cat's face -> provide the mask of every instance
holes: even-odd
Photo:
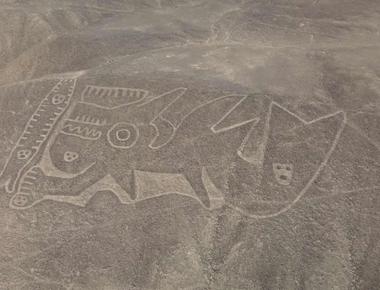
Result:
[[[273,163],[273,173],[274,177],[279,184],[287,186],[288,185],[290,185],[293,177],[293,165],[290,163],[275,163],[277,162]]]
[[[343,114],[339,113],[327,116],[311,122],[306,122],[278,105],[271,104],[270,110],[267,116],[266,125],[261,127],[265,132],[250,136],[252,142],[256,142],[254,147],[257,152],[244,152],[241,154],[250,154],[254,157],[248,156],[247,161],[240,160],[235,164],[235,168],[230,177],[230,190],[233,202],[237,204],[239,199],[244,200],[243,205],[253,212],[265,214],[280,210],[290,204],[304,193],[318,174],[329,155],[329,152],[336,142],[339,131],[343,123]],[[255,137],[262,139],[257,143]]]

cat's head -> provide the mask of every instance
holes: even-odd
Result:
[[[318,118],[312,121],[306,121],[289,111],[279,104],[272,102],[269,106],[267,114],[254,129],[239,152],[240,157],[230,177],[230,200],[234,204],[244,208],[251,213],[265,216],[280,212],[299,200],[316,178],[326,163],[335,147],[344,124],[345,116],[344,112],[338,112]]]

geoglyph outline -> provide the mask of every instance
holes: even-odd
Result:
[[[324,119],[342,114],[342,121],[337,131],[334,139],[329,149],[324,158],[310,179],[298,194],[295,199],[288,203],[280,210],[274,213],[261,215],[251,214],[242,208],[235,206],[224,200],[224,197],[220,196],[214,199],[219,201],[223,200],[224,205],[249,218],[262,219],[276,217],[290,210],[302,198],[328,162],[338,143],[347,121],[346,113],[342,111],[337,111],[333,113],[325,115],[310,121],[305,120],[276,102],[271,100],[269,107],[269,116],[271,115],[273,106],[277,106],[299,120],[304,124],[311,124]],[[184,91],[178,97],[171,102],[163,109],[159,113],[149,124],[156,128],[157,134],[149,145],[151,149],[159,149],[152,145],[159,134],[157,126],[153,123],[158,117],[169,123],[173,128],[173,132],[168,141],[163,146],[171,140],[184,120],[194,112],[202,107],[227,97],[239,96],[242,98],[217,122],[209,128],[215,134],[236,128],[245,124],[252,122],[258,122],[259,118],[256,117],[219,130],[215,129],[234,109],[248,97],[247,95],[227,95],[213,99],[195,107],[181,119],[177,126],[162,116],[163,112],[175,101],[179,98],[186,92],[187,88],[177,88],[171,91],[181,89]],[[44,200],[53,200],[70,203],[70,198],[73,200],[81,195],[69,197],[67,196],[46,195],[41,199],[36,201],[27,208],[29,208]],[[45,140],[51,141],[48,137],[54,129],[54,127],[63,114],[67,113],[70,104],[74,89],[72,89],[65,108],[56,117],[55,121],[45,136]],[[113,179],[113,177],[108,175],[89,186],[84,192],[84,195],[90,198],[81,206],[86,206],[88,202],[98,191],[94,191],[92,195],[85,191],[90,188],[99,182],[105,184],[109,184],[110,178]],[[198,197],[178,192],[169,192],[169,193],[158,195],[151,198],[172,194],[176,194],[196,199],[204,207],[205,207]],[[127,105],[138,103],[140,107],[154,100],[160,96],[149,98],[145,96],[146,100],[145,102],[140,99],[134,102],[128,103]],[[4,167],[4,171],[10,161],[12,155],[21,141],[25,138],[22,134],[12,151]],[[39,106],[28,122],[24,129],[28,126],[30,122],[38,117],[40,106]],[[130,202],[130,199],[121,198],[117,195],[121,203],[128,204],[139,202],[140,200]],[[98,105],[95,104],[95,107],[100,107],[107,110],[123,107],[127,104],[116,106],[111,108]],[[207,171],[202,166],[202,180],[206,179]],[[248,162],[241,154],[240,147],[235,151],[239,157]],[[49,94],[39,103],[41,105]],[[56,86],[62,82],[62,80],[50,91],[52,92]],[[74,84],[73,88],[75,88],[76,79],[74,79]],[[255,124],[252,124],[252,130],[254,130]],[[244,140],[241,145],[244,147]],[[29,160],[33,160],[34,155]],[[94,105],[92,102],[87,104]],[[18,171],[20,175],[22,170]]]

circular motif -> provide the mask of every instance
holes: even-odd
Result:
[[[29,149],[22,149],[18,151],[17,152],[17,158],[21,160],[24,160],[30,158],[30,157],[32,153],[33,152]]]
[[[108,141],[110,145],[116,148],[127,149],[133,147],[137,141],[139,136],[139,132],[138,128],[134,125],[129,123],[122,122],[116,124],[108,131],[107,136]]]
[[[72,162],[76,160],[77,158],[78,160],[79,154],[76,152],[68,151],[67,150],[64,154],[63,158],[65,162]]]
[[[116,138],[120,141],[127,141],[130,137],[131,134],[129,130],[125,129],[120,129],[116,131]]]
[[[66,96],[61,94],[57,94],[53,96],[52,99],[52,104],[57,105],[64,103],[66,99]]]

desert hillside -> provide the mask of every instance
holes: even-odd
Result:
[[[380,27],[380,2],[375,0],[21,0],[0,0],[0,290],[205,290],[339,289],[375,290],[380,284]]]

